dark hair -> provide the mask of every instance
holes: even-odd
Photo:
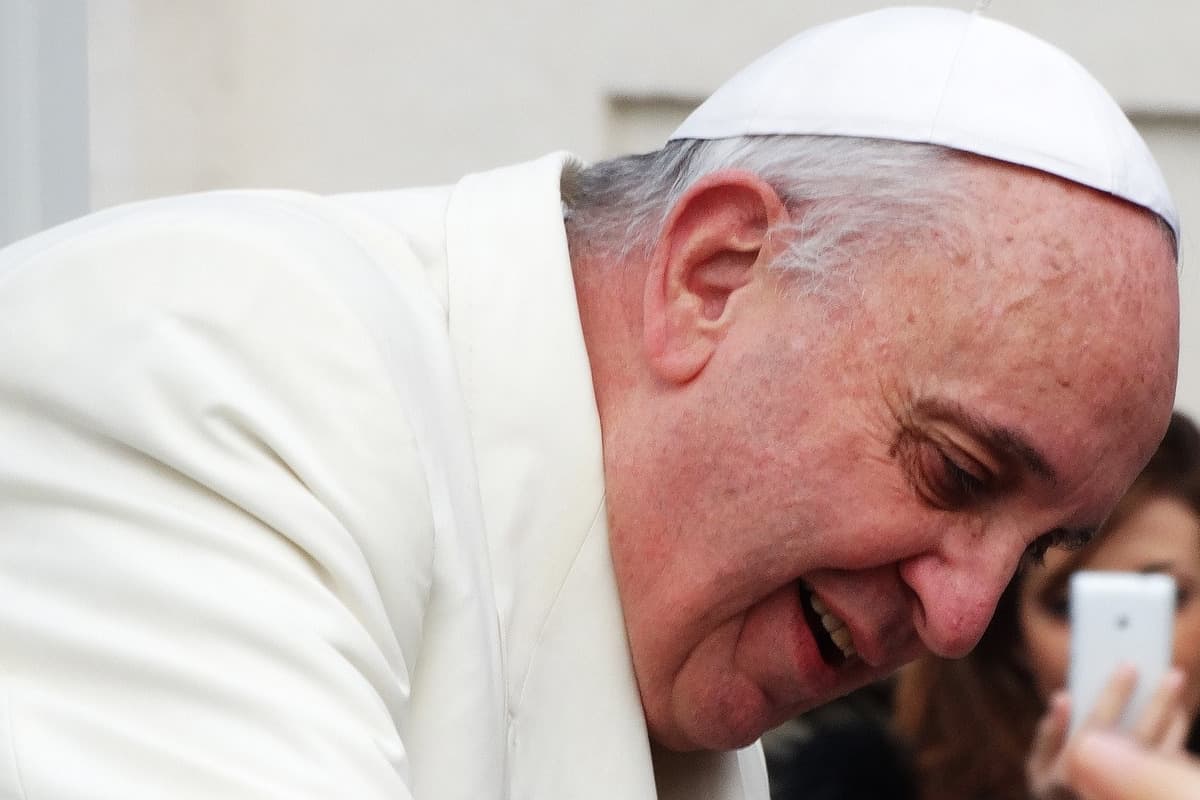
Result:
[[[1020,572],[1003,592],[994,614],[977,647],[959,661],[923,656],[902,672],[897,685],[894,724],[913,751],[923,800],[1027,800],[1025,761],[1044,708],[1029,670],[1024,665],[1017,604]],[[1166,496],[1182,501],[1200,517],[1200,431],[1188,417],[1176,411],[1159,446],[1095,539],[1063,567],[1064,574],[1073,570],[1097,548],[1106,535],[1149,499]],[[1200,726],[1194,726],[1191,743],[1200,739]],[[986,732],[986,748],[981,737]]]
[[[1148,463],[1117,507],[1107,523],[1107,527],[1115,527],[1148,498],[1165,496],[1178,499],[1200,514],[1200,431],[1188,417],[1176,411],[1172,416],[1165,436]]]

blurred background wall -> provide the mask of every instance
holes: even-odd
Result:
[[[90,206],[87,84],[88,74],[87,8],[84,0],[0,0],[0,245],[86,212]]]
[[[451,181],[462,174],[566,148],[587,159],[654,148],[698,100],[739,67],[805,26],[890,4],[863,0],[725,0],[491,0],[344,0],[336,4],[323,0],[0,0],[11,7],[75,3],[86,18],[86,87],[90,165],[83,177],[93,209],[163,194],[245,185],[288,187],[331,192]],[[1127,109],[1155,152],[1181,208],[1184,228],[1183,327],[1180,405],[1200,415],[1200,65],[1200,4],[1192,0],[995,0],[986,12],[1057,43],[1087,66]],[[939,4],[972,8],[966,1]]]

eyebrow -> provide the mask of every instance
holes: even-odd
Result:
[[[956,423],[1000,455],[1023,466],[1027,470],[1053,484],[1058,481],[1058,474],[1041,451],[1031,443],[1027,437],[1015,429],[995,424],[976,413],[970,411],[957,402],[942,398],[923,398],[915,403],[914,408],[924,416]]]

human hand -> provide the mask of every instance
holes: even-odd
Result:
[[[1200,762],[1177,753],[1167,754],[1141,748],[1127,738],[1104,732],[1087,732],[1080,735],[1070,750],[1066,765],[1066,780],[1082,800],[1192,800],[1200,796]]]
[[[1047,713],[1039,723],[1026,765],[1027,780],[1031,797],[1037,800],[1061,800],[1072,797],[1067,778],[1067,761],[1075,739],[1088,732],[1112,730],[1132,696],[1136,683],[1136,672],[1129,667],[1117,671],[1097,699],[1095,706],[1074,737],[1068,738],[1071,710],[1069,698],[1065,692],[1059,692],[1052,698]],[[1127,735],[1132,741],[1146,749],[1164,753],[1180,752],[1187,732],[1188,720],[1179,702],[1183,684],[1183,674],[1177,670],[1171,670],[1164,677],[1139,718]]]

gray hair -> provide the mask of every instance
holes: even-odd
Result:
[[[961,202],[967,197],[961,177],[967,158],[953,150],[933,145],[846,137],[814,136],[750,136],[726,139],[674,141],[652,153],[622,157],[586,166],[577,164],[565,170],[561,188],[570,247],[611,263],[648,256],[672,207],[695,181],[722,168],[740,168],[754,173],[773,185],[792,215],[791,231],[771,231],[771,235],[788,235],[786,251],[773,266],[816,280],[815,285],[824,285],[865,250],[881,242],[905,241],[935,229],[948,247],[960,239]]]

